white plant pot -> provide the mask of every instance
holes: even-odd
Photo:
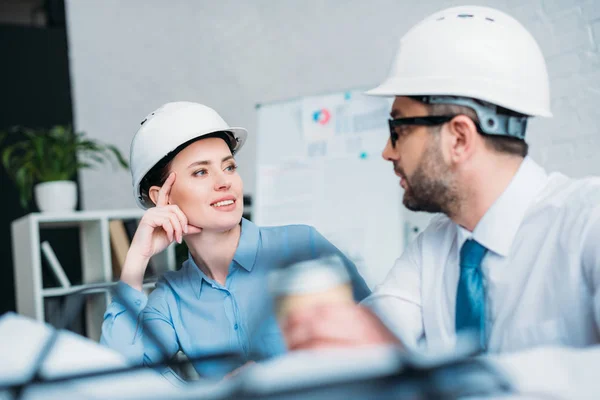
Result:
[[[34,190],[36,204],[41,212],[57,212],[72,211],[75,209],[77,202],[77,186],[75,182],[71,181],[53,181],[51,182],[46,182],[35,185]]]

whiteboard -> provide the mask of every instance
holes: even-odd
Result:
[[[392,99],[364,96],[360,90],[343,92],[309,97],[257,106],[257,183],[253,203],[253,219],[258,225],[267,226],[290,224],[308,224],[313,226],[352,260],[371,289],[382,281],[405,246],[406,226],[403,220],[402,189],[390,163],[380,156],[389,136],[387,121]]]

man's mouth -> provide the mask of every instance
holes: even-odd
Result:
[[[407,188],[407,182],[406,177],[399,168],[395,168],[394,171],[396,175],[400,178],[400,186],[405,189]]]

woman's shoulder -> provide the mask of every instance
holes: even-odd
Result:
[[[297,254],[311,254],[316,252],[322,247],[330,244],[313,226],[304,224],[290,224],[286,225],[261,227],[261,245],[262,249],[271,249],[281,253],[296,257]]]
[[[260,235],[263,242],[272,242],[289,241],[294,242],[311,241],[320,235],[314,227],[306,224],[291,224],[287,225],[283,225],[259,227]]]
[[[260,226],[259,229],[262,234],[273,234],[278,235],[276,234],[287,233],[310,234],[317,230],[313,226],[304,224],[290,224],[288,225],[266,226]]]

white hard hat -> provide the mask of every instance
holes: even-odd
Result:
[[[142,121],[142,125],[133,137],[130,150],[130,168],[132,176],[133,192],[137,203],[141,208],[146,209],[154,205],[149,199],[143,198],[140,192],[140,184],[145,175],[164,157],[181,145],[193,139],[213,133],[225,131],[233,133],[236,143],[232,150],[234,154],[243,146],[247,137],[247,132],[244,128],[230,127],[216,111],[209,107],[201,104],[190,102],[171,102],[163,105],[149,115]]]
[[[485,101],[528,116],[551,116],[549,80],[545,62],[541,51],[534,38],[517,20],[502,12],[491,8],[476,6],[462,6],[445,9],[429,16],[409,30],[402,38],[389,76],[381,85],[367,92],[371,95],[390,96],[444,95],[471,98]]]

